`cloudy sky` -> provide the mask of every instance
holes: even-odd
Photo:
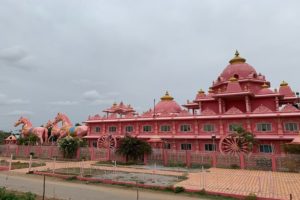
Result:
[[[181,105],[188,99],[192,99],[200,88],[207,89],[222,71],[237,49],[248,62],[271,81],[273,87],[277,87],[282,80],[286,80],[295,91],[299,90],[300,36],[300,3],[296,1],[268,0],[263,1],[229,0],[225,1],[203,0],[91,0],[0,0],[0,130],[16,130],[12,125],[21,115],[29,117],[36,127],[55,117],[58,111],[68,114],[74,123],[84,121],[90,115],[99,113],[115,101],[129,103],[140,112],[152,107],[154,97],[158,100],[167,89]]]

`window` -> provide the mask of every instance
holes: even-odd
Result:
[[[260,148],[260,152],[263,153],[272,153],[273,151],[273,149],[271,145],[267,144],[263,144],[259,146]]]
[[[152,127],[148,125],[144,126],[143,127],[143,132],[151,132],[152,131]]]
[[[191,126],[187,124],[184,124],[180,126],[180,131],[183,132],[190,132],[191,130]]]
[[[261,123],[257,124],[257,131],[263,132],[270,131],[271,131],[271,124],[269,123]]]
[[[296,123],[285,123],[285,130],[288,131],[298,131],[298,124]]]
[[[92,143],[93,147],[97,147],[97,141],[93,141]]]
[[[125,128],[125,132],[128,133],[129,132],[133,132],[133,126],[126,126]]]
[[[193,146],[191,144],[187,144],[183,143],[185,144],[181,144],[181,150],[191,150],[191,146]]]
[[[95,127],[95,132],[100,132],[101,131],[100,127]]]
[[[162,132],[170,132],[171,128],[169,125],[164,125],[160,126],[161,133]]]
[[[205,144],[205,151],[216,151],[216,144]]]
[[[205,124],[204,127],[204,131],[207,132],[213,132],[214,130],[214,125],[210,124]]]
[[[236,129],[237,128],[242,127],[242,125],[240,124],[229,124],[229,130],[230,132],[234,132]]]
[[[171,149],[171,144],[169,143],[164,143],[164,149]]]
[[[117,131],[117,127],[113,126],[110,126],[109,128],[109,132],[116,132]]]

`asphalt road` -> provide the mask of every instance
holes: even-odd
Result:
[[[52,198],[53,197],[61,199],[74,200],[137,200],[137,191],[134,189],[115,186],[103,185],[89,185],[81,183],[77,183],[62,181],[63,180],[47,177],[46,178],[46,197]],[[3,187],[3,186],[13,190],[25,192],[29,191],[40,195],[42,194],[43,184],[43,178],[42,176],[14,174],[6,175],[8,174],[0,173],[0,186]],[[155,191],[143,190],[139,190],[139,200],[197,200],[201,199],[197,197],[189,197],[189,196]]]

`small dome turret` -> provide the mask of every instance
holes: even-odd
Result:
[[[169,95],[169,94],[167,90],[165,94],[162,98],[161,96],[161,101],[156,104],[155,107],[155,113],[159,114],[162,113],[166,113],[171,114],[176,113],[180,113],[182,110],[179,104],[176,101],[175,102],[173,97]]]
[[[286,97],[295,97],[295,94],[291,89],[287,82],[283,81],[282,81],[280,85],[279,92],[280,94],[285,96]]]

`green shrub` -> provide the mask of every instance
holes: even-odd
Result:
[[[244,198],[244,200],[256,200],[257,198],[257,196],[255,194],[251,193],[249,195]]]
[[[175,186],[174,192],[176,193],[180,193],[185,191],[184,187],[178,186],[176,188]]]
[[[0,199],[3,200],[34,200],[36,199],[36,195],[30,192],[28,192],[24,194],[18,194],[20,195],[13,193],[15,192],[10,192],[6,190],[6,189],[2,187],[1,189],[0,187]]]
[[[64,158],[74,158],[76,154],[78,147],[79,149],[80,143],[79,139],[71,137],[72,136],[67,136],[67,137],[60,139],[58,143],[59,145],[59,147],[63,154]]]

